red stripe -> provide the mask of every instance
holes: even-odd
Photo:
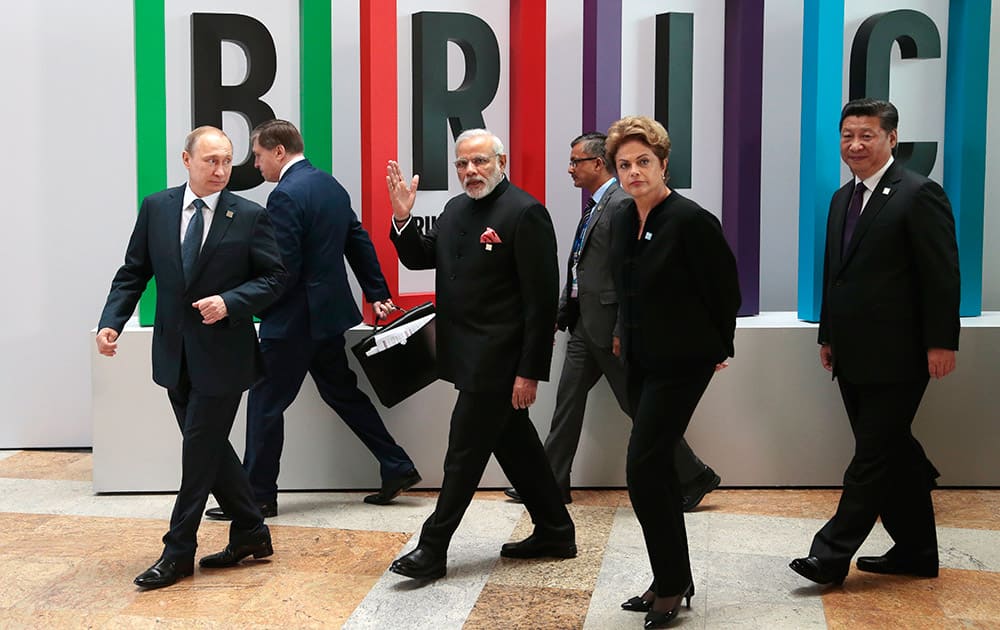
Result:
[[[511,165],[510,174],[511,181],[537,198],[541,203],[545,204],[546,105],[546,2],[542,0],[510,0],[510,129],[508,152]]]

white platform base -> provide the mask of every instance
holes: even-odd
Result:
[[[797,321],[794,313],[769,313],[739,320],[736,340],[737,358],[713,379],[686,435],[697,454],[722,475],[724,486],[839,485],[854,445],[836,385],[819,365],[815,326]],[[150,381],[150,328],[128,327],[120,340],[118,356],[110,360],[93,350],[93,476],[95,492],[175,491],[180,481],[180,436],[164,390]],[[942,485],[1000,486],[1000,459],[995,455],[1000,434],[993,388],[1000,382],[1000,314],[964,319],[957,371],[946,379],[931,383],[913,429],[942,474]],[[286,415],[285,440],[279,489],[377,489],[380,483],[376,460],[320,398],[309,378]],[[450,384],[439,381],[391,409],[378,408],[391,434],[410,454],[425,480],[420,487],[440,487],[450,414],[457,394]],[[624,486],[624,461],[629,425],[603,379],[591,392],[583,433],[573,472],[574,486]],[[542,438],[547,434],[567,336],[558,334],[550,382],[541,384],[531,416]],[[242,457],[245,432],[245,408],[241,406],[230,440]],[[480,487],[506,487],[507,482],[495,461],[491,461]],[[365,378],[350,357],[363,389],[375,400]],[[361,328],[348,332],[348,346],[365,334]]]

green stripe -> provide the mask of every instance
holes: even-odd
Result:
[[[332,173],[333,140],[332,117],[332,12],[330,0],[300,0],[300,100],[301,130],[305,143],[307,155],[315,167]]]
[[[136,83],[137,189],[139,203],[146,196],[165,188],[167,184],[166,111],[165,26],[164,0],[134,0],[135,72]],[[144,326],[152,326],[154,317],[156,292],[154,279],[148,286],[140,301],[139,309],[140,323]]]

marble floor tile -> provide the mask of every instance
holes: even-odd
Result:
[[[310,571],[283,571],[266,582],[243,606],[237,618],[259,627],[278,628],[340,628],[376,582],[377,577]]]
[[[514,630],[535,630],[539,628],[549,628],[570,629],[583,627],[590,599],[590,591],[561,588],[543,588],[489,583],[484,588],[474,609],[463,626],[464,630],[495,630],[499,628]]]
[[[7,477],[25,479],[40,479],[88,481],[92,480],[92,459],[90,451],[74,451],[31,450],[12,452],[7,456],[0,458],[0,477]]]

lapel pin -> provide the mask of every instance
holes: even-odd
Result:
[[[233,211],[229,210],[227,210],[226,213],[226,218],[230,218],[231,219],[234,215]]]
[[[648,232],[646,232],[644,236],[645,240],[649,241],[652,237],[652,233]]]
[[[490,243],[486,243],[485,246],[485,250],[488,251],[492,251],[492,244]]]
[[[889,195],[891,191],[889,187],[884,187],[882,191],[882,194],[885,195]]]

